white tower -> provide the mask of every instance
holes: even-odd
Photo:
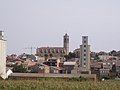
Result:
[[[83,71],[87,71],[90,72],[90,45],[88,45],[88,36],[83,36],[82,39],[82,45],[80,45],[80,67],[81,67]]]
[[[0,31],[0,76],[4,79],[6,79],[7,75],[6,74],[6,40],[4,40],[4,32],[2,31]]]
[[[69,53],[69,36],[66,34],[68,33],[65,34],[63,40],[64,38],[63,43],[64,44],[63,47],[64,47],[66,51],[66,55],[70,54]]]

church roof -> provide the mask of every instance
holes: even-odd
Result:
[[[58,50],[64,50],[64,48],[62,47],[41,47],[37,49],[58,49],[56,50],[60,49]]]

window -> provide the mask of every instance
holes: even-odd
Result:
[[[54,50],[52,48],[52,53],[54,53]]]
[[[86,58],[84,58],[84,61],[86,61]]]
[[[86,47],[86,45],[83,46]]]
[[[86,41],[83,42],[86,43]]]
[[[86,54],[83,55],[86,56]]]
[[[85,52],[86,52],[85,48],[84,51]]]
[[[86,65],[86,63],[83,64]]]

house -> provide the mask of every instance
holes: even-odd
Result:
[[[103,61],[106,61],[111,57],[107,54],[103,54],[105,55],[98,55],[99,59]]]
[[[24,60],[29,59],[33,61],[36,61],[37,60],[36,56],[32,54],[33,55],[24,53],[20,55],[17,57]]]
[[[105,78],[109,78],[110,74],[110,69],[101,68],[100,70],[99,68],[99,77]]]
[[[76,62],[68,61],[69,62],[64,62],[63,67],[65,68],[66,74],[71,74],[71,72],[77,64]]]
[[[111,72],[112,70],[112,62],[95,62],[97,63],[92,63],[91,66],[91,73],[93,74],[97,74],[98,77],[109,77],[111,74],[110,70]]]
[[[61,74],[65,73],[65,69],[60,67],[58,67],[50,66],[50,73],[57,74]]]
[[[6,62],[6,68],[11,69],[12,69],[15,64],[20,65],[24,62],[24,60],[14,57],[9,56],[5,59],[7,59]]]
[[[115,68],[117,76],[120,77],[120,61],[119,61],[115,63]]]
[[[31,70],[32,73],[43,73],[43,74],[51,72],[50,71],[50,67],[46,65],[37,63],[36,65],[32,66],[30,70]]]
[[[92,74],[96,74],[99,75],[99,70],[102,66],[102,62],[97,62],[93,63],[90,65],[91,71]]]
[[[49,66],[54,66],[59,67],[60,59],[51,58],[46,61],[42,63]]]

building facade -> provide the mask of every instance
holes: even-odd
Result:
[[[43,47],[37,48],[36,52],[37,56],[42,57],[64,57],[64,56],[69,54],[69,37],[66,33],[63,37],[64,37],[63,40],[63,47]]]
[[[0,76],[4,79],[7,77],[6,72],[6,40],[4,40],[4,35],[3,31],[0,31]]]

